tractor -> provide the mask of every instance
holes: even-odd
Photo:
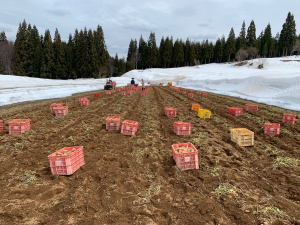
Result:
[[[115,84],[115,82],[110,80],[110,79],[106,81],[106,85],[104,85],[104,90],[109,90],[113,89],[113,88]]]

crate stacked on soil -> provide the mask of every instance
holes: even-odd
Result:
[[[189,93],[193,93],[193,90],[189,90]]]
[[[165,115],[169,117],[173,117],[176,116],[176,109],[172,107],[166,107],[165,110]]]
[[[78,146],[74,147],[66,147],[62,149],[61,149],[54,153],[48,156],[49,161],[50,163],[51,171],[53,175],[70,175],[72,174],[82,166],[85,164],[83,150],[83,146]]]
[[[191,129],[191,124],[183,122],[174,122],[174,126],[173,129],[174,133],[176,133],[178,135],[190,135]]]
[[[194,145],[190,143],[183,143],[179,144],[176,144],[172,145],[172,148],[173,158],[176,163],[177,167],[182,171],[192,169],[199,169],[198,156],[198,152]]]
[[[136,132],[138,128],[138,123],[139,122],[126,120],[122,122],[122,124],[121,133],[125,135],[135,135]]]
[[[111,91],[106,91],[106,95],[111,95]]]
[[[187,90],[185,88],[181,88],[182,92],[183,91]]]
[[[115,93],[115,92],[114,88],[112,91],[111,89],[111,93]]]
[[[131,87],[131,83],[127,83],[127,88],[130,87]]]
[[[200,105],[198,104],[192,104],[192,106],[191,110],[198,112],[199,108],[200,110]]]
[[[198,116],[201,118],[210,118],[211,114],[211,111],[204,109],[199,109],[198,112]]]
[[[201,95],[201,91],[197,91],[197,94],[200,95]]]
[[[81,100],[84,100],[88,98],[86,97],[79,97],[79,102],[80,104]]]
[[[82,106],[88,106],[90,104],[90,100],[89,99],[85,99],[81,101],[80,104]]]
[[[54,103],[50,105],[50,108],[51,112],[55,112],[55,109],[60,106],[63,106],[63,103]]]
[[[100,93],[94,93],[94,97],[100,97]]]
[[[254,132],[251,131],[245,128],[235,128],[237,129],[232,129],[230,130],[231,140],[232,141],[236,143],[240,146],[253,146],[254,144]]]
[[[121,94],[122,95],[126,95],[126,91],[122,91]]]
[[[147,93],[145,92],[141,92],[141,96],[146,96]]]
[[[57,117],[66,116],[64,115],[68,114],[68,106],[59,106],[61,107],[57,107],[55,110],[55,114]]]
[[[110,116],[106,118],[106,130],[119,130],[120,126],[120,116]]]
[[[3,120],[0,120],[0,132],[4,131],[3,130]]]
[[[163,86],[163,83],[159,83],[160,86]]]
[[[177,91],[175,92],[180,93],[180,90],[178,89],[175,90]]]
[[[245,104],[245,111],[258,111],[258,106],[257,105],[253,105]]]
[[[229,107],[228,110],[228,114],[235,116],[241,116],[242,114],[243,109],[242,108],[234,107]]]
[[[188,93],[188,97],[191,98],[195,97],[194,96],[194,94],[192,93]]]
[[[10,122],[9,123],[9,134],[11,135],[15,135],[23,133],[30,130],[30,119],[16,119]]]
[[[120,92],[121,90],[121,88],[117,88],[116,91]]]
[[[147,83],[150,84],[150,82]]]
[[[296,116],[297,115],[289,114],[283,114],[283,118],[282,122],[290,124],[295,124]]]
[[[280,134],[280,124],[278,123],[265,123],[264,128],[264,133],[270,135],[270,136],[274,136],[278,134]]]
[[[206,92],[202,92],[202,97],[207,97],[207,93]]]
[[[132,90],[128,90],[127,93],[129,95],[131,95],[135,92]]]
[[[186,94],[186,91],[182,91],[182,94]]]

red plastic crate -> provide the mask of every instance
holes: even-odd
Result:
[[[127,83],[127,88],[130,87],[131,87],[131,83]]]
[[[185,91],[185,88],[181,88],[182,91]]]
[[[81,106],[88,106],[90,104],[90,100],[86,99],[85,99],[80,102]]]
[[[55,109],[60,106],[63,106],[63,103],[54,103],[50,105],[50,108],[51,112],[54,112]]]
[[[183,122],[174,122],[174,126],[173,130],[175,134],[176,133],[178,135],[190,135],[191,129],[191,124]]]
[[[106,95],[111,95],[111,91],[106,91]]]
[[[3,120],[0,120],[0,132],[4,131],[3,130]]]
[[[290,124],[295,124],[296,116],[297,115],[289,114],[283,114],[283,118],[282,122]]]
[[[165,115],[169,117],[173,117],[176,116],[176,109],[172,107],[166,107],[165,110]]]
[[[162,84],[164,83],[159,83],[160,86],[164,85]]]
[[[180,93],[180,90],[178,89],[174,90],[178,93]]]
[[[242,110],[242,108],[234,107],[229,107],[228,110],[228,114],[235,116],[239,116],[242,115],[243,108]]]
[[[179,144],[176,144],[172,145],[172,148],[173,158],[178,168],[183,171],[185,170],[194,169],[199,169],[198,156],[198,152],[197,150],[192,143],[183,143]],[[177,151],[176,150],[178,147],[184,149],[181,147],[193,149],[192,150],[191,152],[186,152],[180,153]]]
[[[51,171],[53,175],[70,175],[72,174],[82,166],[85,164],[84,159],[83,146],[78,146],[74,147],[66,147],[62,149],[61,149],[54,153],[48,156],[48,158],[50,163]],[[71,152],[69,151],[73,152],[68,155],[59,155],[64,153],[65,152]]]
[[[188,93],[188,97],[190,97],[190,98],[194,97],[194,94],[192,93]]]
[[[253,105],[245,104],[245,111],[258,111],[258,106],[257,105]]]
[[[127,94],[132,95],[134,92],[135,91],[129,90],[128,89]]]
[[[68,106],[61,106],[55,109],[55,114],[57,117],[66,116],[64,115],[68,114]]]
[[[94,93],[94,97],[100,97],[100,93]]]
[[[80,101],[88,98],[86,97],[79,97],[79,102],[82,102]]]
[[[202,92],[202,97],[207,97],[207,93],[206,92]]]
[[[264,133],[270,135],[270,136],[274,136],[278,134],[280,134],[280,124],[278,123],[265,123],[264,128]]]
[[[29,130],[30,130],[30,119],[16,119],[10,122],[9,123],[9,132],[10,136],[12,133],[13,135],[16,134],[20,134],[25,132]]]
[[[193,90],[189,90],[189,93],[193,93]]]
[[[182,91],[182,94],[186,94],[186,91]]]
[[[126,95],[126,91],[122,91],[121,94],[122,95]]]
[[[115,93],[115,90],[111,90],[111,93]]]
[[[150,82],[147,83],[150,84]]]
[[[110,116],[106,118],[106,130],[119,130],[120,126],[120,116]]]
[[[141,95],[142,96],[146,96],[147,93],[146,92],[142,92]]]
[[[197,94],[200,95],[201,95],[201,91],[197,91]]]
[[[116,91],[120,92],[121,90],[121,88],[117,88]]]
[[[125,135],[135,135],[136,132],[138,128],[138,123],[139,122],[126,120],[122,122],[122,124],[121,133]]]

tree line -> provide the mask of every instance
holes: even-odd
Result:
[[[296,24],[293,15],[289,12],[285,22],[280,33],[277,33],[275,37],[272,34],[270,22],[257,38],[256,33],[256,27],[253,19],[246,31],[245,21],[243,21],[242,27],[238,36],[236,36],[232,27],[226,40],[224,35],[214,43],[210,42],[206,39],[201,42],[193,41],[188,38],[185,42],[180,39],[173,40],[173,37],[162,37],[159,46],[156,44],[155,33],[151,32],[147,42],[141,35],[138,45],[136,40],[131,39],[128,50],[127,59],[126,70],[152,68],[152,67],[165,68],[196,65],[210,63],[216,63],[229,62],[233,60],[242,61],[240,60],[251,59],[258,57],[274,57],[291,55],[296,52],[300,54],[300,35],[296,36]]]
[[[98,78],[112,76],[119,76],[125,73],[126,67],[125,58],[120,59],[111,57],[108,52],[105,43],[104,35],[102,27],[98,25],[97,29],[95,30],[85,28],[79,31],[76,28],[74,35],[70,34],[67,42],[63,41],[57,28],[55,31],[54,38],[52,38],[48,28],[43,35],[39,35],[39,32],[35,25],[33,27],[24,20],[19,26],[15,42],[8,41],[4,32],[0,32],[0,73],[3,74],[25,76],[52,79],[66,79],[89,78]]]

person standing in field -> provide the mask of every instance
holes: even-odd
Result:
[[[146,89],[145,88],[145,82],[142,78],[142,90]]]
[[[134,84],[135,84],[134,78],[132,78],[131,83],[131,88],[134,88]]]
[[[116,82],[114,82],[113,86],[113,90],[116,90]]]

